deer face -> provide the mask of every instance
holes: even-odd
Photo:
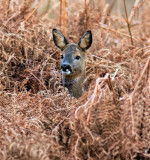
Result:
[[[85,32],[83,36],[81,38],[78,44],[73,43],[69,43],[68,41],[61,32],[55,29],[53,29],[53,37],[55,45],[62,51],[61,58],[61,68],[62,76],[65,78],[69,78],[73,79],[82,76],[85,72],[85,53],[86,55],[85,51],[91,46],[92,42],[92,35],[91,31],[89,31]]]

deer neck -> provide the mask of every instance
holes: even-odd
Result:
[[[68,88],[69,92],[71,95],[72,96],[76,97],[74,98],[79,98],[82,94],[82,84],[85,78],[85,74],[84,74],[79,77],[72,79],[66,77],[61,80],[63,80],[62,83],[63,81],[63,86],[67,88]]]

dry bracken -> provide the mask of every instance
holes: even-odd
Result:
[[[61,28],[63,25],[63,33],[67,39],[76,44],[85,31],[91,30],[93,37],[93,43],[87,54],[86,67],[86,78],[82,87],[88,84],[88,90],[85,90],[82,96],[78,99],[70,96],[68,89],[63,87],[60,64],[60,51],[54,46],[52,35],[52,28],[60,28],[59,19],[59,2],[51,0],[49,11],[44,15],[39,18],[36,12],[39,6],[38,4],[33,10],[31,0],[23,2],[19,0],[9,0],[7,1],[1,0],[0,5],[0,107],[0,159],[13,160],[85,160],[134,160],[146,160],[150,159],[150,52],[149,39],[150,31],[149,27],[150,1],[135,1],[134,7],[128,17],[132,20],[129,25],[131,34],[129,34],[126,21],[121,15],[117,15],[111,12],[112,5],[98,0],[91,0],[83,2],[78,0],[72,1],[66,1],[66,11],[62,11]],[[133,42],[131,45],[131,38]]]

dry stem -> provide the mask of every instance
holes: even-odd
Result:
[[[126,20],[125,18],[128,28],[129,34],[130,34],[131,42],[132,46],[134,44],[133,41],[131,30],[130,23],[128,17],[128,15],[126,5],[126,1],[124,0],[124,7],[126,16]]]
[[[62,19],[62,0],[60,0],[60,9],[59,20],[60,30],[61,32]]]
[[[94,104],[95,98],[97,97],[97,93],[99,86],[99,84],[102,80],[103,82],[107,80],[108,80],[109,74],[108,73],[104,76],[106,77],[100,78],[99,77],[96,81],[96,83],[94,91],[92,95],[91,103],[90,104],[88,108],[89,109],[86,122],[87,124],[88,125],[90,118],[91,113],[93,104]],[[100,89],[103,84],[102,82],[100,85]]]
[[[87,9],[87,1],[85,0],[85,30],[87,30],[88,22]]]
[[[135,123],[134,119],[133,104],[133,97],[135,93],[138,88],[139,85],[146,70],[150,64],[150,56],[149,56],[147,61],[142,72],[140,77],[137,82],[135,87],[134,90],[130,96],[130,102],[131,108],[130,106],[131,112],[132,126],[132,134],[135,135]]]
[[[64,37],[66,35],[65,30],[65,21],[66,11],[65,0],[63,0],[63,31]]]

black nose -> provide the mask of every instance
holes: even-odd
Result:
[[[62,63],[61,68],[64,72],[68,69],[69,71],[73,71],[71,69],[71,66],[67,64],[63,64]]]

